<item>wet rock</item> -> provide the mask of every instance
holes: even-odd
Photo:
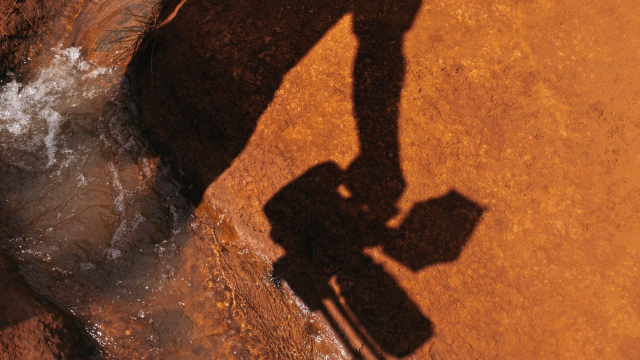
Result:
[[[17,70],[23,61],[28,61],[28,56],[30,48],[33,44],[26,40],[42,32],[51,19],[59,12],[64,5],[64,2],[44,0],[24,0],[20,1],[12,0],[0,0],[0,74],[4,74],[7,70]]]
[[[29,289],[21,276],[17,273],[17,269],[4,255],[0,255],[0,318],[0,359],[83,359],[99,357],[99,351],[93,346],[74,321],[72,317],[62,312],[52,304]]]

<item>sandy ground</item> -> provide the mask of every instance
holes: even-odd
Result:
[[[640,195],[640,121],[639,96],[640,8],[631,0],[595,1],[478,1],[454,1],[422,3],[402,45],[406,68],[400,95],[397,126],[401,170],[406,184],[397,202],[399,213],[386,224],[388,228],[400,227],[414,205],[441,197],[453,190],[484,211],[458,259],[416,269],[386,253],[381,246],[365,247],[364,253],[391,276],[433,326],[433,335],[414,350],[409,358],[554,358],[631,359],[640,357]],[[328,1],[315,2],[326,21],[315,27],[322,36],[299,41],[292,35],[281,41],[264,8],[251,33],[251,13],[241,11],[240,25],[205,25],[229,9],[197,11],[198,1],[187,2],[173,21],[162,29],[155,45],[152,63],[153,81],[141,80],[142,115],[165,117],[160,126],[147,119],[146,129],[158,149],[186,164],[185,180],[208,187],[204,196],[233,211],[236,224],[249,246],[274,261],[286,255],[287,249],[273,240],[273,222],[263,210],[273,198],[295,185],[311,167],[330,161],[344,171],[362,153],[354,104],[354,70],[358,49],[353,13],[339,9],[327,15]],[[225,105],[224,94],[212,84],[229,72],[229,80],[219,80],[239,103],[251,97],[233,87],[271,81],[267,90],[258,85],[245,91],[259,95],[247,128],[229,130],[227,134],[241,133],[249,140],[221,155],[192,137],[183,148],[175,144],[182,130],[200,117],[215,122]],[[190,99],[189,110],[174,104],[163,106],[162,87],[170,88],[173,98]],[[169,56],[184,58],[193,70],[162,63]],[[225,55],[229,49],[261,48],[256,53]],[[203,99],[213,104],[218,98],[223,105],[192,105]],[[278,53],[277,47],[287,47],[292,59]],[[231,64],[228,69],[213,69],[219,61]],[[198,156],[190,164],[189,149]],[[264,60],[268,65],[250,65]]]

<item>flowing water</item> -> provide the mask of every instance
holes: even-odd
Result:
[[[67,12],[75,14],[56,26],[60,33],[72,28],[73,37],[52,46],[44,45],[20,79],[5,82],[0,89],[0,223],[1,246],[20,264],[20,270],[29,284],[46,299],[75,315],[99,345],[101,358],[336,358],[345,357],[331,336],[315,324],[316,320],[287,290],[273,285],[267,262],[244,249],[224,211],[209,203],[202,204],[197,211],[181,196],[179,185],[170,176],[168,171],[134,130],[138,110],[127,94],[128,82],[119,67],[86,59],[113,57],[127,48],[108,46],[104,36],[98,41],[88,34],[119,26],[124,29],[124,19],[135,24],[137,17],[123,11],[123,1],[106,1],[99,4],[81,4]]]

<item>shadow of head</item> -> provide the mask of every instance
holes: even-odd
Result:
[[[431,323],[421,312],[395,280],[362,251],[367,246],[381,246],[386,254],[414,271],[439,263],[453,261],[458,258],[482,215],[483,208],[453,190],[441,197],[416,204],[402,224],[394,230],[368,216],[360,204],[344,194],[346,173],[332,163],[324,163],[315,167],[285,187],[266,204],[264,210],[272,226],[271,235],[274,241],[282,245],[287,254],[273,265],[275,279],[285,279],[292,289],[312,309],[327,313],[323,301],[328,299],[344,309],[344,317],[385,352],[397,356],[409,355],[433,335]],[[361,179],[361,181],[376,181],[376,179]]]

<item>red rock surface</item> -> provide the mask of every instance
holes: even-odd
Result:
[[[397,133],[402,180],[378,173],[359,184],[404,181],[404,185],[378,190],[385,207],[394,198],[400,214],[385,225],[399,229],[416,205],[437,201],[453,190],[484,209],[480,222],[456,260],[416,269],[383,247],[367,247],[364,253],[397,282],[388,289],[401,289],[419,311],[433,322],[433,335],[412,353],[413,358],[639,358],[640,350],[639,270],[640,256],[640,170],[639,76],[638,58],[640,19],[637,3],[629,0],[597,1],[514,0],[423,2],[403,40],[400,60],[393,35],[377,44],[357,29],[362,17],[373,16],[350,2],[331,1],[271,2],[261,7],[239,2],[209,3],[188,0],[170,23],[161,28],[130,73],[140,98],[143,129],[156,148],[184,170],[178,174],[196,203],[203,197],[233,211],[234,220],[247,243],[277,263],[296,250],[285,241],[287,225],[301,235],[326,236],[322,223],[343,220],[345,240],[352,229],[346,199],[360,191],[344,176],[377,136],[383,149]],[[379,53],[397,57],[388,64],[402,71],[403,83],[396,99],[397,78],[389,78],[389,68],[369,66],[388,87],[375,88],[376,74],[369,76],[359,59],[371,41]],[[361,100],[364,93],[382,124],[397,105],[397,118],[372,132],[362,128]],[[291,285],[314,306],[318,306],[317,289],[305,290],[303,276]],[[349,287],[339,279],[331,285],[336,293]],[[363,79],[373,80],[374,88],[358,88]],[[376,290],[369,295],[382,299],[390,293]],[[340,301],[353,306],[349,291]],[[389,109],[375,111],[376,99]],[[352,349],[359,349],[364,342],[352,341]],[[338,270],[350,260],[338,260]],[[389,22],[407,24],[401,17]],[[297,218],[303,223],[279,220]]]
[[[11,262],[3,256],[0,257],[0,359],[6,360],[21,359],[78,359],[89,358],[94,355],[92,348],[82,334],[79,325],[75,323],[72,317],[62,312],[30,290]]]
[[[203,210],[209,202],[230,210],[246,244],[276,264],[274,282],[285,280],[310,307],[338,320],[325,324],[344,334],[345,344],[355,353],[422,358],[591,358],[634,359],[640,357],[640,211],[640,142],[638,65],[640,14],[634,1],[517,0],[425,2],[390,20],[389,34],[367,34],[359,25],[389,7],[372,10],[338,1],[277,1],[261,6],[241,1],[211,2],[188,0],[172,21],[155,32],[128,70],[137,94],[146,138],[172,162],[188,196]],[[75,339],[62,314],[43,304],[8,270],[8,304],[18,308],[3,312],[7,325],[2,328],[6,353],[21,357],[24,350],[41,357],[70,355]],[[428,259],[413,256],[410,238],[397,236],[407,228],[427,229],[434,240],[418,251]],[[400,242],[391,243],[362,238],[372,210],[374,220],[389,220],[374,230]],[[322,244],[316,253],[296,243],[296,237],[318,235],[346,241]],[[379,160],[381,171],[366,177],[353,162],[364,154]],[[397,339],[408,330],[386,311],[395,305],[401,315],[415,315],[406,344]],[[362,119],[372,114],[383,119],[379,128],[363,128]],[[387,55],[369,67],[357,61],[374,59],[376,51]],[[24,20],[15,20],[16,35],[28,32]],[[1,14],[21,15],[9,2]],[[441,233],[458,235],[453,243],[444,242]],[[100,35],[89,32],[77,38],[87,41]],[[371,143],[378,141],[383,151],[371,150]],[[287,321],[277,323],[286,334]]]
[[[4,74],[8,70],[16,70],[22,61],[33,55],[37,49],[37,42],[33,41],[32,38],[41,34],[43,29],[45,29],[57,13],[62,9],[64,2],[58,1],[36,0],[2,0],[0,3],[0,73]]]

